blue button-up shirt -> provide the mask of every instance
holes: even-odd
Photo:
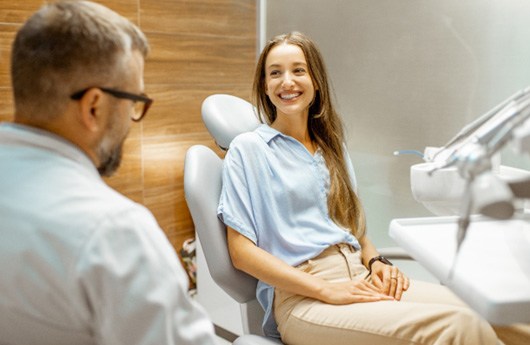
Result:
[[[224,223],[242,234],[264,250],[294,266],[317,256],[330,245],[347,242],[357,249],[361,249],[357,239],[347,230],[339,226],[330,218],[327,205],[327,196],[329,192],[329,173],[320,149],[313,155],[297,140],[281,133],[267,125],[261,125],[254,131],[239,135],[232,142],[224,161],[223,174],[223,184],[218,211],[219,217]],[[266,335],[279,337],[272,311],[274,288],[260,281],[257,288],[257,299],[265,310],[264,329]],[[355,177],[349,156],[346,159],[353,186],[356,186]]]

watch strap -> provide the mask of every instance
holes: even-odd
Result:
[[[368,263],[369,275],[371,274],[372,270],[372,266],[375,261],[379,261],[387,265],[393,266],[393,265],[386,257],[379,255],[370,259]]]

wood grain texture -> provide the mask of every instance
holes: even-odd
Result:
[[[200,114],[202,102],[205,98],[214,93],[228,93],[249,100],[249,86],[244,84],[238,85],[229,84],[209,85],[199,87],[192,85],[188,87],[180,85],[161,85],[157,84],[148,86],[149,95],[155,99],[155,101],[146,118],[142,121],[143,127],[143,134],[146,138],[153,137],[175,136],[175,135],[195,133],[204,134],[206,130]]]
[[[201,144],[215,148],[214,143],[203,124],[200,111],[202,101],[209,95],[215,93],[227,93],[249,99],[255,61],[256,41],[255,34],[256,30],[255,1],[241,0],[204,0],[184,1],[161,0],[157,1],[140,1],[140,25],[150,41],[151,53],[147,60],[145,74],[146,92],[156,100],[143,124],[142,144],[144,204],[152,211],[175,248],[179,250],[186,239],[194,236],[193,224],[184,198],[183,181],[184,159],[186,150],[192,145]]]
[[[25,20],[36,10],[46,2],[43,0],[28,0],[22,1],[4,0],[0,0],[0,100],[1,104],[0,111],[0,121],[12,121],[14,113],[13,100],[10,75],[11,53],[11,46],[17,31]]]
[[[8,23],[21,25],[23,22],[44,4],[48,1],[42,0],[23,0],[19,1],[13,0],[0,0],[0,23]]]
[[[12,93],[12,89],[8,87],[2,87],[4,86],[0,87],[0,98],[1,102],[0,111],[0,122],[3,121],[12,121],[14,112],[13,108]]]
[[[102,4],[116,11],[140,26],[150,42],[151,52],[145,64],[145,90],[155,101],[142,123],[132,123],[130,134],[124,145],[124,155],[121,167],[115,175],[105,179],[110,186],[135,201],[148,207],[178,253],[184,240],[194,236],[194,227],[184,198],[183,181],[185,151],[192,145],[201,144],[211,147],[221,156],[221,151],[216,148],[201,119],[201,103],[209,94],[226,93],[249,99],[255,59],[256,43],[256,5],[254,0],[97,0]],[[46,1],[42,0],[0,0],[0,97],[2,104],[0,111],[0,121],[10,121],[14,115],[9,73],[11,43],[17,30],[28,17]]]
[[[236,81],[249,81],[253,71],[253,63],[255,56],[255,46],[249,39],[218,36],[195,36],[178,34],[152,33],[147,33],[152,48],[152,52],[149,57],[146,65],[145,80],[146,84],[168,84],[193,85],[197,86],[204,85],[221,85],[226,82],[232,84]]]
[[[142,28],[149,32],[157,32],[206,36],[246,38],[252,42],[255,38],[256,27],[255,12],[255,0],[200,0],[186,1],[160,0],[158,1],[142,1],[140,20]]]
[[[0,87],[7,88],[11,89],[10,64],[11,66],[11,46],[13,41],[15,37],[16,32],[20,26],[20,25],[9,23],[0,23]]]

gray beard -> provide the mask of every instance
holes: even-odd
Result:
[[[100,161],[101,163],[99,167],[97,168],[100,175],[104,177],[109,177],[113,175],[119,167],[121,163],[122,157],[123,146],[123,142],[117,146],[113,148],[110,152],[100,152]]]

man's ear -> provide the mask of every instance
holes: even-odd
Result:
[[[103,92],[97,88],[92,88],[87,91],[79,101],[80,111],[79,120],[86,129],[93,132],[97,131],[101,127],[104,120],[102,117],[104,113],[103,111]]]

